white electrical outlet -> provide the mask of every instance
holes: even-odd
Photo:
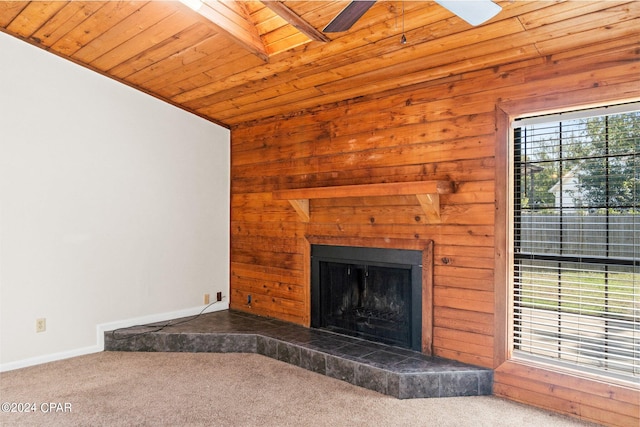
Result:
[[[38,333],[47,331],[46,330],[46,318],[39,318],[37,319],[36,320],[36,332]]]

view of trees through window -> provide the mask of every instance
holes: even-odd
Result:
[[[522,129],[522,138],[528,138],[527,150],[521,159],[526,171],[522,176],[524,187],[522,207],[534,209],[555,208],[560,207],[554,193],[565,191],[565,207],[582,207],[590,209],[608,209],[621,213],[634,208],[634,202],[639,199],[640,186],[636,158],[640,136],[640,112],[633,113],[573,120],[545,126],[538,126]],[[565,182],[560,181],[560,177],[565,177]],[[561,189],[562,184],[569,187]]]
[[[576,114],[565,119],[561,116],[537,117],[529,123],[525,120],[514,131],[514,237],[514,342],[516,352],[557,360],[602,371],[636,377],[640,375],[640,108],[636,105],[636,110],[607,114],[606,110]]]

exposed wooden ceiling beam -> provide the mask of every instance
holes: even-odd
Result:
[[[198,13],[212,22],[233,39],[237,43],[266,62],[268,62],[268,52],[255,26],[251,23],[250,18],[239,2],[210,0],[202,2],[202,6],[197,11]]]
[[[318,30],[280,1],[272,0],[260,0],[263,4],[277,14],[312,40],[316,41],[327,42],[331,40],[328,37]]]

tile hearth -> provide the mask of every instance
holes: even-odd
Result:
[[[105,332],[105,351],[118,351],[256,353],[298,366],[308,370],[401,399],[488,395],[492,393],[493,374],[492,370],[445,359],[426,356],[418,352],[371,342],[322,330],[313,329],[277,320],[231,310],[224,310],[199,316]],[[158,325],[172,324],[159,330]]]

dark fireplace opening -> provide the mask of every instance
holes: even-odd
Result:
[[[422,252],[408,250],[320,245],[312,245],[311,267],[311,326],[359,337],[369,340],[421,351],[422,301]]]

